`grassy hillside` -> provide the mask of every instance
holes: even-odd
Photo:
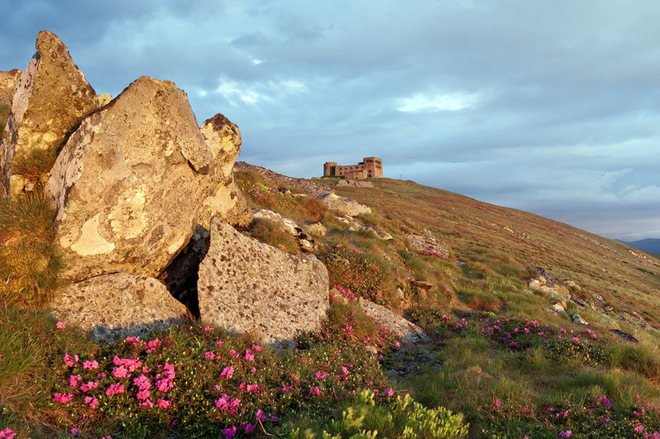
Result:
[[[366,188],[336,187],[334,191],[370,206],[378,213],[418,229],[427,228],[452,248],[456,260],[480,262],[496,270],[505,263],[520,268],[524,266],[541,266],[557,279],[570,279],[580,286],[603,296],[606,302],[622,313],[638,313],[653,327],[660,328],[660,260],[652,258],[621,243],[598,236],[552,220],[518,210],[492,205],[453,193],[404,181],[383,179],[374,181],[377,190]],[[592,300],[583,292],[576,292],[580,296]]]
[[[359,437],[455,438],[660,437],[660,276],[660,261],[618,243],[528,213],[486,204],[463,196],[409,182],[384,179],[373,180],[375,188],[333,187],[336,192],[372,207],[372,213],[348,219],[326,207],[317,197],[305,196],[313,182],[285,178],[269,172],[236,171],[236,180],[252,208],[268,208],[294,220],[306,230],[306,245],[270,220],[255,221],[244,233],[292,253],[313,252],[327,266],[331,283],[337,287],[323,331],[299,335],[297,349],[272,350],[246,335],[237,335],[197,322],[106,346],[91,342],[78,330],[55,321],[40,309],[57,291],[58,260],[48,223],[51,213],[40,199],[0,203],[0,281],[0,437],[112,437],[245,437],[336,438]],[[421,325],[432,341],[415,345],[402,344],[365,315],[356,298],[373,300]],[[566,311],[556,309],[557,299],[529,285],[542,272],[564,290]],[[412,235],[425,235],[442,242],[448,252],[419,249]],[[577,313],[589,323],[588,327],[570,320]],[[638,342],[625,341],[611,330],[633,336]],[[321,179],[315,182],[333,186],[334,179]]]

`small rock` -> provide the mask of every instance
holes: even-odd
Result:
[[[346,197],[341,197],[333,193],[321,196],[322,200],[327,207],[344,215],[348,215],[352,217],[362,214],[372,212],[371,208]]]
[[[560,303],[556,303],[551,306],[552,310],[556,312],[557,313],[562,313],[566,310],[565,309]]]
[[[628,333],[618,329],[611,329],[610,331],[622,339],[628,341],[635,343],[639,343],[639,341],[632,335]]]
[[[587,326],[590,324],[584,320],[580,315],[576,314],[575,314],[571,316],[571,320],[573,323]]]
[[[429,282],[420,280],[416,280],[410,279],[410,284],[425,291],[430,290],[433,286],[434,285]]]

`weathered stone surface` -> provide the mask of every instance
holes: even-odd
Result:
[[[242,138],[238,127],[221,114],[217,114],[202,124],[200,131],[213,156],[214,166],[210,175],[211,195],[204,200],[202,208],[198,215],[200,224],[208,228],[212,217],[219,217],[229,224],[246,227],[252,220],[251,212],[242,193],[235,184],[233,177],[233,168],[241,150]]]
[[[6,104],[11,105],[16,86],[19,78],[22,72],[18,69],[14,69],[10,71],[0,71],[0,104]]]
[[[410,284],[419,289],[426,291],[432,288],[433,286],[434,285],[429,282],[421,280],[410,279]]]
[[[620,338],[624,340],[629,341],[633,343],[639,343],[639,340],[638,340],[632,335],[624,331],[617,329],[612,329],[609,331],[616,335]]]
[[[373,232],[376,237],[380,239],[385,241],[389,241],[394,239],[392,235],[388,232],[379,226],[367,225],[363,226],[364,230],[369,230]]]
[[[542,293],[551,299],[561,301],[566,301],[571,300],[571,296],[567,289],[559,284],[550,282],[545,276],[539,276],[539,277],[532,279],[528,282],[528,287],[531,289]]]
[[[377,324],[385,327],[397,337],[408,343],[431,342],[430,338],[425,333],[422,328],[409,321],[384,307],[364,299],[360,299],[358,302],[367,315],[374,319]]]
[[[345,215],[351,216],[351,217],[366,213],[372,213],[371,208],[346,197],[341,197],[333,193],[321,196],[321,198],[328,208]]]
[[[571,320],[573,323],[587,326],[590,324],[579,315],[578,314],[574,314],[572,315],[571,316]]]
[[[239,233],[232,227],[214,218],[210,227],[211,241],[209,250],[199,269],[198,294],[201,319],[209,323],[221,326],[231,331],[252,333],[268,343],[290,343],[297,332],[319,329],[329,307],[328,274],[324,265],[314,255],[295,256],[258,242]]]
[[[449,258],[449,251],[447,247],[443,242],[438,240],[429,233],[422,235],[405,234],[406,237],[415,248],[416,250],[421,251],[437,253],[439,255],[445,258]]]
[[[47,182],[46,189],[56,203],[56,240],[61,246],[66,267],[65,279],[75,281],[104,273],[120,272],[155,277],[165,268],[188,242],[197,224],[195,216],[203,200],[210,195],[209,175],[214,167],[213,154],[202,137],[186,95],[171,82],[142,77],[130,85],[111,103],[87,117],[69,139],[58,157]]]
[[[141,276],[135,276],[124,273],[116,273],[95,277],[70,285],[59,293],[51,304],[51,312],[57,319],[91,332],[95,339],[110,342],[117,336],[136,336],[153,329],[160,329],[170,325],[182,323],[187,309],[171,296],[163,284],[155,279]]]
[[[37,53],[33,57],[27,68],[20,76],[13,99],[10,117],[3,135],[3,141],[0,147],[0,170],[4,187],[11,193],[20,193],[23,188],[10,186],[13,162],[29,155],[34,150],[55,151],[83,118],[95,110],[98,106],[97,96],[94,90],[74,63],[65,46],[57,36],[48,31],[43,31],[38,34],[36,42]],[[19,184],[21,180],[15,179],[12,183]]]

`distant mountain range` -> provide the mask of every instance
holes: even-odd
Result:
[[[656,254],[660,254],[660,239],[645,239],[637,241],[631,242],[619,241],[632,247],[648,252],[654,253]]]

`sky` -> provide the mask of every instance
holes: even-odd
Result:
[[[382,158],[385,177],[410,180],[496,204],[536,213],[606,237],[627,240],[660,237],[660,4],[657,0],[316,0],[93,0],[0,0],[3,17],[0,29],[0,70],[25,69],[34,51],[37,32],[47,28],[62,39],[79,68],[98,93],[116,95],[141,75],[174,81],[188,96],[199,123],[221,112],[240,127],[243,138],[241,160],[296,177],[321,176],[324,161],[353,165],[370,155]]]

